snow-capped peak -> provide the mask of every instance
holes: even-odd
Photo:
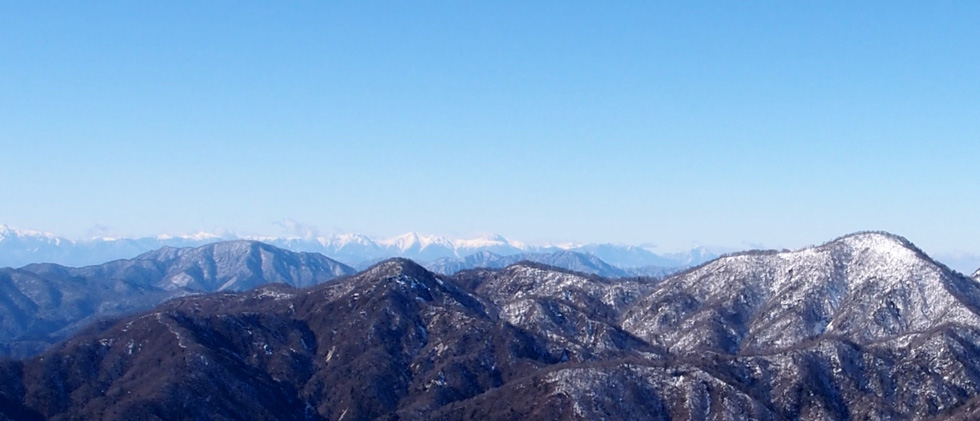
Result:
[[[840,241],[858,248],[877,248],[890,249],[893,251],[914,249],[912,243],[900,236],[886,232],[876,231],[866,231],[850,234],[839,238],[834,241]]]
[[[421,242],[416,232],[411,232],[390,238],[381,239],[376,241],[379,245],[391,247],[395,247],[403,251],[407,250],[412,246]]]
[[[843,237],[831,243],[838,243],[845,244],[857,253],[867,253],[878,256],[878,260],[885,261],[895,264],[901,263],[907,266],[916,264],[925,257],[919,249],[905,238],[885,232],[860,232]]]
[[[52,241],[57,244],[61,242],[62,238],[58,237],[53,234],[41,231],[20,229],[3,224],[0,224],[0,240],[7,238],[33,238],[42,239],[48,241]]]
[[[444,237],[433,235],[421,235],[415,232],[410,232],[392,238],[376,241],[379,245],[395,248],[402,252],[417,248],[418,249],[424,249],[434,245],[440,245],[452,248],[452,242]]]
[[[167,234],[162,234],[155,237],[157,240],[166,241],[177,239],[188,240],[201,241],[214,240],[227,239],[227,237],[222,235],[202,231],[194,234],[173,235]],[[112,238],[106,237],[101,240],[110,241],[118,240],[118,238]]]
[[[203,240],[208,240],[219,239],[223,238],[221,235],[205,232],[202,231],[185,237],[184,238],[196,240],[200,241]]]
[[[484,236],[470,239],[458,239],[453,241],[454,246],[458,249],[471,249],[493,247],[509,246],[517,248],[514,243],[502,236],[497,234]]]
[[[339,247],[344,247],[350,245],[372,246],[377,244],[375,242],[366,236],[361,234],[346,233],[344,234],[340,234],[330,237],[319,237],[318,241],[322,246],[333,245]]]

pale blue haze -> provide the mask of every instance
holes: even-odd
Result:
[[[280,234],[277,221],[296,220],[322,229],[385,236],[411,231],[460,236],[489,231],[528,241],[653,243],[670,248],[696,243],[733,246],[756,242],[774,247],[799,247],[857,230],[880,229],[902,234],[928,250],[980,252],[980,24],[979,2],[370,2],[5,2],[0,3],[0,223],[82,238],[96,232],[131,236],[227,229],[243,234]]]

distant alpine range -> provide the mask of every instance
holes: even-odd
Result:
[[[441,273],[451,273],[478,260],[495,267],[502,267],[520,260],[548,260],[554,253],[567,252],[591,255],[614,267],[607,271],[595,272],[604,276],[621,276],[631,274],[656,274],[705,262],[717,256],[720,250],[698,247],[684,252],[659,254],[638,246],[607,244],[532,245],[495,235],[469,239],[450,239],[445,237],[410,233],[387,239],[373,239],[359,234],[295,237],[242,237],[204,233],[178,236],[164,235],[141,238],[94,238],[78,241],[38,231],[17,229],[0,224],[0,267],[19,267],[33,263],[54,263],[69,266],[82,266],[99,264],[113,260],[131,258],[140,254],[163,247],[194,247],[216,242],[234,240],[247,240],[258,241],[284,249],[299,252],[316,252],[353,267],[362,269],[387,258],[402,257],[425,263],[433,262],[435,270]],[[555,258],[570,261],[576,256],[567,254]],[[579,271],[587,266],[568,267]]]
[[[882,232],[859,232],[796,251],[752,251],[730,254],[665,277],[603,277],[524,260],[499,268],[466,269],[444,276],[404,258],[385,259],[361,271],[317,253],[297,253],[255,241],[228,241],[192,248],[166,247],[132,258],[79,269],[43,263],[0,271],[0,341],[6,354],[30,358],[0,360],[0,419],[293,419],[316,420],[597,419],[766,420],[809,419],[977,419],[980,408],[980,281],[938,263],[905,238]],[[473,259],[491,258],[489,250]]]

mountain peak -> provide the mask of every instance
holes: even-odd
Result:
[[[403,275],[417,277],[431,276],[432,274],[426,269],[412,260],[398,257],[385,260],[364,271],[363,273],[375,277],[385,277]]]
[[[979,281],[980,281],[980,268],[979,268],[973,273],[972,278],[973,278]]]
[[[434,245],[439,245],[446,246],[451,248],[453,243],[444,237],[433,235],[424,235],[414,232],[410,232],[391,238],[377,241],[378,244],[393,247],[403,252],[411,250],[422,250]]]
[[[361,234],[351,233],[347,233],[343,234],[335,235],[334,239],[338,244],[343,245],[352,244],[369,245],[375,243],[371,239],[366,236]],[[331,239],[322,237],[317,240],[322,245],[324,245]]]
[[[896,263],[902,262],[906,265],[913,265],[925,261],[931,264],[940,264],[930,258],[921,250],[910,241],[903,237],[891,233],[875,231],[859,232],[842,237],[829,243],[824,246],[845,246],[855,253],[868,253]]]
[[[156,236],[155,239],[162,241],[174,240],[175,239],[199,241],[203,241],[212,240],[216,241],[226,239],[227,236],[201,231],[193,234],[181,234],[179,235],[163,234]]]
[[[61,239],[50,233],[32,230],[26,230],[20,229],[4,224],[0,224],[0,240],[1,240],[7,237],[16,237],[20,238],[25,237],[32,237],[41,238],[45,240],[53,240],[58,241]]]
[[[509,240],[498,234],[491,234],[470,239],[458,239],[453,241],[454,246],[457,248],[466,249],[470,249],[486,247],[496,247],[509,246],[514,247],[514,244]]]
[[[847,254],[862,255],[867,257],[876,256],[876,259],[884,259],[894,263],[903,260],[907,266],[923,261],[933,265],[942,265],[930,258],[921,250],[910,241],[901,236],[882,231],[862,231],[845,235],[818,246],[811,246],[796,250],[753,250],[734,253],[723,256],[720,260],[745,259],[753,256],[768,255],[779,256],[785,259],[793,259],[815,253],[821,253],[831,250],[846,250]]]
[[[909,249],[918,250],[912,242],[901,236],[883,231],[861,231],[841,236],[830,243],[841,242],[853,245],[876,246],[884,246],[889,245],[894,246],[898,246]]]

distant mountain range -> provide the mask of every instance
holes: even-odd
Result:
[[[19,267],[33,263],[54,263],[70,266],[94,265],[113,260],[128,258],[163,247],[194,247],[216,242],[242,239],[258,241],[291,251],[319,253],[353,267],[363,267],[391,257],[404,257],[420,262],[432,262],[442,259],[465,259],[475,254],[486,252],[503,257],[521,255],[532,258],[567,251],[591,255],[617,268],[646,270],[655,272],[659,269],[682,268],[705,262],[717,256],[719,251],[701,247],[680,253],[658,254],[641,247],[611,244],[598,244],[532,245],[495,235],[471,239],[451,239],[444,237],[410,233],[387,239],[372,239],[360,234],[346,234],[300,238],[256,237],[239,238],[235,236],[202,233],[185,236],[164,236],[141,238],[99,238],[77,241],[42,232],[16,229],[0,224],[0,267]]]
[[[565,250],[548,253],[525,253],[503,256],[486,251],[479,252],[464,258],[443,258],[424,264],[426,268],[436,273],[447,275],[451,275],[462,270],[481,268],[490,268],[497,269],[506,267],[522,261],[535,262],[564,269],[611,278],[636,277],[649,277],[662,278],[685,267],[664,267],[654,266],[621,268],[610,264],[592,254]]]
[[[213,293],[177,297],[149,311],[97,325],[31,359],[0,362],[0,419],[548,419],[763,419],[974,419],[980,408],[980,283],[933,260],[905,238],[870,231],[841,237],[822,245],[794,251],[756,251],[731,254],[662,279],[644,278],[611,279],[524,261],[499,269],[468,269],[446,277],[405,259],[389,259],[358,273],[302,289],[270,284],[242,293]],[[241,287],[230,279],[251,279],[259,268],[309,266],[254,257],[288,255],[253,243],[231,243],[226,259],[204,250],[163,251],[148,260],[168,267],[143,278],[143,269],[104,271],[149,280],[135,283],[163,291],[188,285]],[[211,279],[185,284],[171,273],[215,273]],[[229,261],[237,270],[208,270],[212,262]],[[322,260],[323,275],[338,273]]]

